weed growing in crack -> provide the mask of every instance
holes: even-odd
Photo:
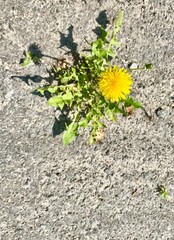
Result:
[[[135,109],[139,108],[143,109],[139,101],[135,101],[129,94],[131,93],[131,86],[133,82],[130,71],[119,67],[111,65],[111,59],[117,57],[114,51],[114,47],[119,45],[116,36],[119,31],[122,24],[123,12],[120,12],[114,24],[113,32],[107,31],[105,27],[100,27],[101,34],[99,38],[90,44],[90,51],[85,54],[77,55],[74,64],[69,64],[66,59],[59,60],[56,65],[52,68],[52,73],[54,77],[54,81],[55,85],[52,84],[35,90],[39,93],[43,95],[48,91],[51,95],[48,101],[49,105],[62,110],[68,107],[72,114],[71,122],[66,125],[66,129],[63,135],[63,141],[64,145],[67,145],[73,141],[79,133],[79,129],[82,127],[90,127],[90,132],[89,143],[93,143],[101,141],[103,139],[104,135],[103,129],[106,127],[102,120],[106,118],[112,121],[116,121],[117,114],[122,114],[125,116],[132,114]],[[26,52],[26,59],[23,60],[23,66],[27,65],[31,60],[39,62],[36,56],[32,56],[31,52]],[[146,64],[144,69],[148,69],[151,68],[151,64]]]

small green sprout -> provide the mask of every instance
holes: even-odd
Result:
[[[23,59],[21,59],[20,64],[22,66],[26,66],[30,64],[31,63],[32,55],[31,57],[31,52],[29,51],[25,52],[24,53],[25,58]]]
[[[25,52],[24,50],[24,54],[25,58],[23,59],[21,59],[20,64],[20,65],[25,67],[26,66],[32,63],[32,62],[37,65],[40,65],[41,61],[40,62],[40,57],[39,57],[33,53],[31,52],[33,51],[27,51]]]
[[[160,196],[164,199],[167,199],[169,196],[168,190],[162,185],[158,185],[157,187],[157,191]]]

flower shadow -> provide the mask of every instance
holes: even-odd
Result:
[[[66,53],[65,53],[66,55],[69,54],[73,57],[74,63],[75,64],[77,63],[80,57],[79,53],[78,52],[78,44],[74,41],[73,34],[73,28],[74,28],[71,24],[70,27],[66,30],[68,30],[68,34],[65,34],[59,31],[60,37],[60,44],[59,48],[63,49]],[[67,49],[69,50],[66,50]]]

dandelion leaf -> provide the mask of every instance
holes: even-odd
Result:
[[[77,135],[77,130],[76,132],[77,128],[77,123],[72,122],[68,127],[67,125],[67,130],[64,132],[63,137],[63,142],[64,146],[66,146],[72,142],[75,138]]]

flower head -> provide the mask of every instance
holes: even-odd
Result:
[[[111,101],[112,102],[116,101],[117,102],[122,99],[126,99],[126,95],[128,95],[129,94],[131,89],[132,79],[131,74],[127,72],[128,71],[123,68],[120,68],[120,69],[116,66],[112,67],[111,67],[103,72],[100,76],[99,79],[99,90],[105,98],[106,99]]]

